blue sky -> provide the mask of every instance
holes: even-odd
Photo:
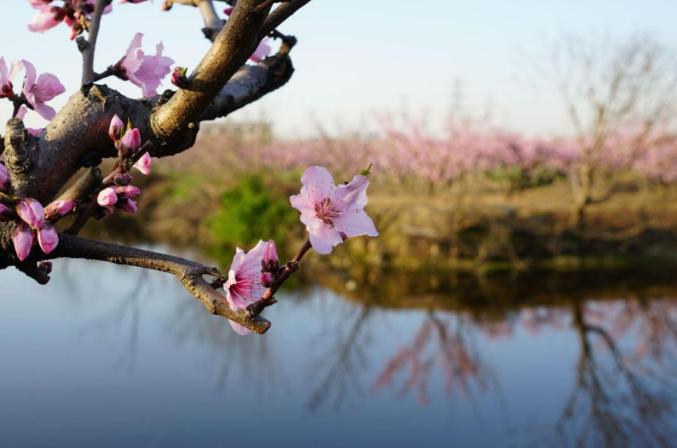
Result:
[[[586,1],[484,0],[473,1],[417,0],[314,0],[281,27],[281,31],[298,36],[299,42],[293,56],[297,71],[288,85],[239,113],[232,119],[254,119],[264,115],[273,121],[279,133],[285,135],[312,134],[318,122],[334,128],[355,129],[375,114],[389,112],[417,114],[424,110],[438,118],[449,111],[455,83],[460,86],[462,113],[479,116],[488,110],[494,123],[528,133],[562,133],[568,130],[563,109],[551,89],[534,74],[533,66],[539,54],[544,54],[545,43],[564,34],[591,36],[606,34],[619,38],[639,33],[647,34],[670,47],[677,41],[677,2],[665,0],[633,1],[590,0]],[[177,5],[171,12],[160,12],[160,0],[151,3],[135,5],[115,5],[113,14],[105,16],[96,61],[98,70],[119,59],[136,31],[145,32],[144,44],[150,52],[157,41],[164,41],[166,53],[182,66],[194,67],[209,45],[199,31],[202,25],[198,12],[193,8]],[[0,5],[0,16],[4,19],[0,34],[5,59],[27,58],[41,71],[58,75],[70,93],[77,89],[80,77],[80,56],[63,25],[43,34],[27,32],[26,25],[33,13],[27,0],[17,0]],[[139,88],[113,79],[109,84],[131,95],[139,95]],[[28,121],[31,126],[41,126],[44,122],[31,116]],[[10,115],[9,108],[4,103],[0,108],[3,117]],[[67,98],[66,94],[53,101],[56,106],[63,104]]]

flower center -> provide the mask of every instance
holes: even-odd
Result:
[[[339,210],[334,206],[329,198],[326,198],[321,201],[315,204],[315,207],[314,207],[317,218],[321,220],[325,223],[330,225],[334,224],[333,220],[339,216],[340,214]]]

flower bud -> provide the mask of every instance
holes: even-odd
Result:
[[[140,132],[138,128],[134,128],[126,131],[120,140],[120,144],[123,155],[127,156],[132,154],[140,147],[141,143],[141,139]]]
[[[58,234],[54,226],[48,223],[46,223],[42,228],[38,230],[38,241],[39,245],[45,254],[51,253],[57,246],[59,241]]]
[[[117,204],[117,207],[124,212],[133,214],[137,212],[138,209],[137,204],[134,200],[130,199],[125,199]]]
[[[121,139],[124,133],[125,126],[122,120],[115,114],[110,123],[108,134],[112,141],[116,142]]]
[[[34,238],[32,230],[27,224],[20,222],[15,227],[12,233],[12,239],[16,254],[20,261],[24,261],[29,255],[33,244]]]
[[[147,152],[132,166],[140,172],[145,175],[149,175],[151,173],[152,161],[150,156],[148,152]]]
[[[264,250],[261,261],[262,265],[262,270],[265,272],[270,272],[274,273],[278,271],[279,265],[279,260],[277,252],[275,243],[273,240],[269,240],[265,245]]]
[[[56,200],[47,206],[44,211],[46,219],[50,219],[64,216],[71,212],[75,208],[76,204],[74,200]]]
[[[132,182],[133,178],[129,173],[119,173],[114,176],[114,181],[115,185],[120,186],[124,186],[128,185]]]
[[[271,287],[274,283],[274,279],[275,279],[274,275],[270,272],[262,272],[261,275],[261,284],[265,287]]]
[[[16,211],[20,218],[31,227],[37,229],[41,228],[44,224],[44,210],[41,204],[36,200],[32,198],[25,198],[20,200],[16,206]]]
[[[141,191],[138,187],[131,185],[125,186],[119,186],[115,188],[115,192],[120,200],[125,199],[129,199],[134,198],[140,195]]]
[[[112,206],[118,202],[118,198],[114,188],[109,187],[104,189],[98,194],[97,199],[97,203],[103,207]]]
[[[185,88],[188,82],[187,77],[187,67],[176,66],[173,70],[171,74],[171,82],[176,86],[181,88]]]

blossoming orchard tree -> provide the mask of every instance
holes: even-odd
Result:
[[[363,210],[367,202],[368,172],[355,176],[350,183],[336,185],[326,167],[309,167],[303,175],[301,193],[290,198],[310,236],[291,261],[280,264],[274,241],[261,241],[248,252],[238,249],[228,272],[178,257],[79,237],[79,233],[90,219],[102,219],[116,212],[135,213],[140,189],[133,185],[135,174],[149,175],[152,159],[174,155],[192,148],[202,121],[224,117],[284,85],[294,73],[290,53],[297,40],[276,30],[279,25],[311,0],[242,0],[223,2],[225,20],[218,15],[215,0],[165,0],[163,10],[178,4],[196,7],[204,20],[203,34],[213,43],[198,66],[190,73],[163,54],[162,44],[157,45],[155,54],[146,54],[142,48],[143,35],[137,32],[123,57],[100,72],[94,63],[98,37],[106,15],[113,12],[112,0],[28,0],[37,13],[28,24],[29,31],[44,32],[59,26],[68,27],[82,57],[82,84],[58,113],[48,103],[66,90],[55,75],[38,71],[27,59],[9,63],[0,57],[0,97],[13,102],[13,115],[7,122],[1,148],[4,160],[0,165],[0,268],[13,266],[43,285],[49,281],[52,259],[71,258],[98,260],[170,273],[211,313],[228,318],[237,333],[264,333],[271,324],[259,314],[275,301],[274,294],[296,269],[303,256],[311,249],[325,255],[348,237],[363,235],[378,236],[373,223]],[[101,83],[106,77],[117,77],[141,87],[141,99],[129,98]],[[49,122],[44,129],[27,129],[22,122],[26,113],[37,113]],[[177,88],[158,94],[156,89],[167,74]],[[109,157],[117,160],[112,171],[104,173],[100,163]],[[279,51],[271,55],[268,39],[280,39]],[[145,0],[121,0],[116,3],[140,3]]]

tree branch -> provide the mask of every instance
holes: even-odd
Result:
[[[104,8],[105,8],[106,0],[97,0],[91,22],[89,25],[88,39],[81,49],[83,61],[82,82],[82,86],[94,82],[95,78],[94,65],[94,59],[96,48],[96,44],[102,16]]]
[[[225,297],[213,288],[202,276],[206,275],[222,277],[222,273],[215,268],[210,268],[195,262],[178,257],[135,248],[81,238],[76,236],[60,234],[60,241],[58,247],[49,255],[44,258],[72,258],[105,261],[117,264],[145,268],[167,273],[174,275],[188,292],[201,302],[208,312],[234,321],[259,334],[265,333],[270,327],[270,322],[259,316],[252,317],[245,310],[235,311],[230,308]]]
[[[236,5],[233,13],[207,53],[189,78],[190,89],[180,89],[164,104],[159,107],[151,116],[151,127],[156,135],[167,142],[172,142],[191,126],[195,127],[202,114],[212,100],[239,68],[243,66],[258,44],[258,36],[262,25],[268,14],[268,8],[260,11],[255,8],[261,4],[263,0],[240,0]]]

